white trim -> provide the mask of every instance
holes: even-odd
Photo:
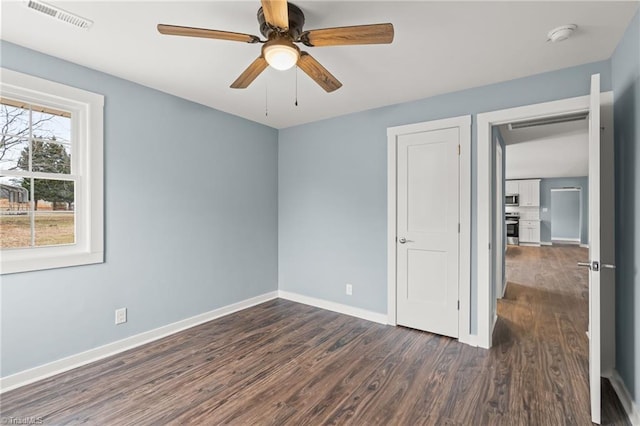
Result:
[[[279,290],[278,293],[278,297],[284,299],[327,310],[377,323],[387,325],[387,315],[351,306],[299,294],[287,291]]]
[[[587,244],[580,244],[580,247],[585,248],[589,248],[589,245]]]
[[[469,115],[387,128],[388,143],[387,148],[387,165],[388,169],[387,186],[387,316],[386,324],[396,325],[396,220],[397,198],[396,191],[397,169],[397,158],[396,147],[398,135],[458,127],[459,131],[459,142],[461,149],[459,164],[460,182],[459,205],[460,234],[459,239],[459,288],[458,294],[460,305],[458,323],[458,338],[460,342],[476,346],[474,336],[470,334],[471,254],[471,123],[473,118]]]
[[[494,164],[491,160],[491,127],[519,120],[547,117],[567,113],[589,111],[590,95],[573,98],[477,114],[477,237],[476,241],[477,255],[477,279],[478,309],[477,328],[480,347],[491,348],[491,299],[490,295],[492,255],[490,244],[492,232],[491,219],[492,208],[491,191],[491,168]],[[613,92],[605,92],[602,97],[603,101],[609,97],[613,97]]]
[[[493,169],[496,187],[495,190],[495,209],[494,213],[496,225],[497,225],[494,233],[495,241],[499,248],[500,256],[495,256],[494,261],[494,269],[497,275],[494,279],[494,283],[496,299],[502,298],[503,296],[506,279],[506,269],[505,265],[506,259],[506,253],[505,248],[506,238],[504,232],[506,230],[505,217],[505,210],[504,203],[505,195],[503,189],[505,180],[503,174],[504,154],[501,144],[496,140],[492,140],[492,145],[495,146],[495,158],[496,162]],[[498,154],[500,154],[500,164],[497,164]],[[497,314],[497,303],[494,314]],[[497,179],[499,173],[501,179]],[[494,306],[492,300],[492,307]],[[497,232],[499,229],[501,232]]]
[[[581,191],[581,188],[575,187],[571,187],[573,188],[551,188],[550,191],[553,192],[572,192]]]
[[[3,97],[14,98],[29,103],[42,105],[71,112],[72,138],[71,174],[63,176],[52,175],[47,173],[30,173],[35,177],[50,177],[73,181],[75,186],[76,204],[75,216],[76,242],[65,246],[37,247],[1,250],[0,273],[4,274],[104,262],[103,227],[104,220],[103,203],[103,179],[104,99],[102,95],[7,69],[0,67],[0,93]],[[3,176],[27,176],[27,173],[18,171],[2,171]]]
[[[551,246],[554,244],[551,242],[547,242],[541,241],[540,244],[542,246]]]
[[[460,143],[461,147],[460,162],[460,186],[459,213],[461,226],[459,244],[459,281],[459,298],[460,302],[459,319],[459,341],[473,346],[477,346],[476,342],[471,333],[471,222],[471,191],[471,143],[472,119],[470,115],[460,119]]]
[[[396,137],[390,134],[390,129],[387,129],[387,136],[388,140],[387,145],[387,308],[388,324],[394,326],[397,324],[396,317],[396,288],[395,283],[397,274],[396,261],[396,250],[397,202],[397,144]]]
[[[498,317],[497,313],[495,313],[493,318],[491,330],[491,334],[492,336],[494,331],[497,323]]]
[[[552,238],[552,243],[566,244],[579,245],[581,240],[580,238]]]
[[[8,391],[70,370],[105,358],[165,337],[204,323],[279,297],[278,292],[273,291],[238,302],[201,314],[185,319],[117,341],[39,366],[0,378],[0,393]]]
[[[616,369],[615,369],[606,376],[609,380],[617,395],[629,419],[630,423],[634,426],[640,426],[640,408],[634,401],[624,382]]]
[[[465,339],[461,338],[458,339],[460,343],[463,343],[473,347],[480,347],[478,337],[477,335],[468,334],[463,338]]]

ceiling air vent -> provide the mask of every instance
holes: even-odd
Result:
[[[59,8],[37,0],[28,0],[27,7],[61,21],[83,29],[88,29],[94,22],[63,10]]]

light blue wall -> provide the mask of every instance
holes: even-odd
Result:
[[[640,143],[640,12],[635,15],[616,49],[611,61],[614,98],[614,125],[616,186],[616,367],[635,400],[636,405],[640,407],[640,235]]]
[[[551,233],[552,239],[563,240],[580,240],[581,236],[581,190],[551,190]]]
[[[551,194],[551,188],[575,187],[581,188],[581,209],[582,213],[581,244],[588,244],[588,216],[589,212],[588,207],[588,177],[576,177],[574,178],[547,178],[541,179],[540,186],[540,226],[541,242],[551,243],[551,217],[552,213]],[[546,207],[547,211],[543,211]]]
[[[610,62],[603,61],[510,81],[348,115],[281,130],[279,134],[279,284],[281,289],[382,313],[386,313],[386,219],[386,190],[387,168],[386,161],[387,127],[495,110],[589,94],[590,74],[601,73],[603,91],[611,90]],[[476,130],[475,117],[472,132],[472,248],[476,237]],[[472,333],[476,326],[476,253],[474,248],[472,255],[472,313]],[[353,283],[353,296],[345,296],[346,282]]]
[[[105,223],[106,263],[95,265],[1,276],[1,375],[4,376],[277,289],[277,131],[273,129],[120,79],[2,41],[0,52],[2,66],[105,95]],[[128,307],[128,323],[114,326],[114,309]]]
[[[590,74],[601,72],[603,91],[612,89],[609,60],[344,116],[277,131],[128,82],[4,42],[0,45],[1,65],[106,95],[105,142],[106,264],[13,275],[2,277],[2,372],[3,376],[163,325],[277,288],[276,275],[280,289],[386,313],[386,127],[501,109],[588,94]],[[630,131],[631,139],[616,134],[617,149],[636,156],[616,158],[626,168],[621,177],[631,178],[635,211],[622,213],[627,219],[637,212],[637,123],[637,43],[628,40],[637,35],[637,15],[631,30],[616,52],[617,87],[626,88],[627,75],[632,75],[632,94],[620,99],[625,90],[617,91],[616,108],[626,107],[615,127]],[[619,347],[617,356],[627,363],[621,370],[629,384],[640,383],[633,358],[638,352],[637,298],[634,251],[626,255],[627,269],[620,271],[632,304],[617,313],[636,322],[618,331],[636,350],[623,356]],[[476,322],[476,164],[475,119],[472,134],[472,332]],[[192,209],[176,224],[176,211],[167,207],[166,194],[182,193]],[[129,323],[117,327],[113,325],[113,310],[123,305],[129,308]],[[343,294],[346,281],[354,285],[353,297]],[[165,175],[166,166],[185,171],[174,176]],[[634,248],[640,240],[636,228],[633,241],[624,243]],[[189,153],[176,156],[175,144]]]

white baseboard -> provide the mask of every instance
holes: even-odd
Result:
[[[613,370],[610,374],[606,376],[610,381],[616,393],[628,416],[630,421],[633,426],[640,426],[640,409],[637,404],[633,400],[617,370]]]
[[[278,291],[273,291],[232,304],[170,324],[95,348],[58,360],[4,377],[0,379],[0,393],[8,391],[58,374],[90,363],[151,342],[201,324],[273,299],[278,298]]]
[[[460,336],[458,339],[459,342],[473,347],[477,347],[479,346],[478,342],[477,335],[473,335],[469,334],[465,336]]]
[[[552,243],[567,244],[576,244],[576,245],[580,244],[581,240],[578,238],[579,239],[569,238],[552,238]]]
[[[476,334],[469,334],[465,336],[464,337],[464,338],[461,337],[457,340],[461,343],[463,343],[466,345],[472,346],[475,348],[479,348],[488,349],[490,348],[486,344],[482,343],[482,339]]]
[[[553,243],[551,242],[541,241],[540,244],[542,246],[552,246]]]
[[[379,313],[338,303],[285,291],[279,289],[278,293],[278,297],[295,302],[304,304],[339,313],[378,323],[388,325],[388,319],[387,314]]]
[[[589,245],[587,244],[580,244],[580,247],[585,248],[589,248]]]

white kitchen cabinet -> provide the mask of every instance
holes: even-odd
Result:
[[[540,180],[522,180],[518,182],[519,194],[519,206],[529,207],[540,206]]]
[[[514,180],[507,180],[505,183],[505,195],[519,194],[519,182]]]
[[[519,239],[520,243],[527,244],[540,244],[540,220],[520,220],[519,225]]]

